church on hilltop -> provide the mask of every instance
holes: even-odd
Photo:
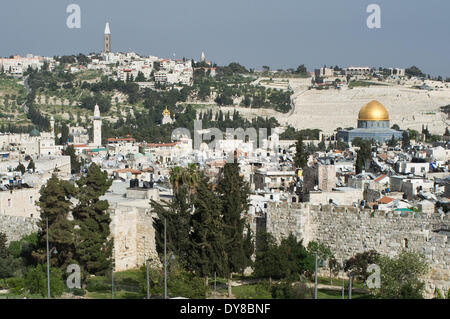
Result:
[[[384,143],[392,139],[392,135],[396,139],[401,139],[402,137],[403,131],[398,131],[390,128],[390,123],[389,114],[385,106],[376,100],[373,100],[362,107],[359,113],[358,120],[356,129],[346,130],[342,130],[337,133],[337,139],[346,142],[351,142],[358,137],[367,140],[373,140],[379,142]]]

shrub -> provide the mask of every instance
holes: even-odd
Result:
[[[97,276],[95,277],[90,278],[87,280],[86,289],[90,292],[106,292],[111,291],[111,284],[107,283],[105,277],[101,276]]]
[[[84,296],[86,292],[84,289],[83,289],[74,288],[70,290],[71,293],[76,296]]]
[[[24,285],[25,287],[24,279],[19,277],[14,277],[6,279],[6,286],[12,293],[17,294],[22,294],[24,291]]]
[[[36,267],[30,267],[25,275],[24,283],[26,290],[33,294],[40,294],[44,297],[47,296],[47,269],[45,265],[38,264]],[[62,271],[58,268],[50,268],[50,284],[51,296],[56,297],[61,296],[63,292],[65,287],[64,282],[62,278]]]

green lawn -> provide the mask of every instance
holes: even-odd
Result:
[[[272,299],[271,293],[268,288],[270,288],[266,285],[262,284],[248,284],[250,285],[245,285],[237,286],[232,288],[233,295],[238,299]]]
[[[342,299],[342,291],[338,290],[318,289],[318,291],[317,295],[318,299]],[[352,299],[369,299],[371,295],[353,292],[352,293]],[[348,291],[345,291],[345,299],[348,299]]]

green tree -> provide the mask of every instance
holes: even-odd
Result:
[[[203,299],[206,297],[207,289],[201,277],[191,272],[184,270],[180,265],[175,263],[174,265],[169,265],[167,283],[167,289],[168,297],[181,297],[197,299]],[[150,291],[152,295],[163,296],[164,290],[164,279],[163,270],[160,268],[151,268],[149,271]],[[140,276],[139,280],[142,293],[146,293],[146,287],[147,283],[146,278],[146,269],[144,265],[140,269]]]
[[[397,146],[397,141],[394,135],[392,135],[392,138],[388,141],[387,145],[390,147],[394,147]]]
[[[292,233],[291,232],[287,238],[283,238],[280,244],[279,248],[282,254],[284,254],[286,259],[285,265],[285,269],[286,277],[291,280],[298,279],[300,275],[307,274],[312,274],[314,271],[314,264],[315,260],[313,255],[304,247],[302,240],[298,241],[296,237]]]
[[[139,71],[137,76],[136,77],[136,82],[145,82],[146,80],[146,79],[144,75],[141,71]]]
[[[9,255],[7,244],[7,238],[6,234],[0,232],[0,258],[7,258]]]
[[[372,264],[376,264],[378,259],[380,255],[374,250],[369,250],[371,251],[366,251],[362,253],[359,253],[347,260],[344,264],[344,271],[353,273],[355,277],[363,281],[366,281],[369,275],[367,271],[368,266]]]
[[[361,144],[360,148],[357,152],[357,156],[355,166],[356,170],[356,174],[360,174],[364,169],[365,171],[366,163],[367,161],[371,159],[371,143],[368,141],[363,141],[365,142]]]
[[[254,275],[258,277],[265,278],[269,278],[270,283],[272,279],[277,279],[282,278],[286,275],[285,268],[287,259],[285,254],[282,254],[281,251],[275,241],[275,239],[270,233],[266,232],[261,232],[257,234],[256,243],[256,250],[254,268]]]
[[[200,180],[197,186],[197,194],[193,203],[195,208],[191,218],[191,222],[190,243],[191,247],[190,252],[190,269],[194,271],[197,275],[205,278],[206,287],[208,284],[208,277],[215,272],[220,276],[226,275],[226,254],[224,245],[223,230],[223,221],[221,215],[221,209],[220,202],[206,176],[203,175]]]
[[[9,250],[7,246],[7,237],[5,233],[0,233],[0,279],[8,278],[14,276],[17,271],[19,271],[22,266],[21,260],[16,258],[12,255],[11,255]]]
[[[80,173],[81,166],[81,162],[79,161],[78,157],[75,152],[73,145],[70,145],[66,147],[66,148],[63,152],[64,155],[69,156],[70,156],[71,166],[71,172],[72,174],[76,174]]]
[[[304,145],[302,137],[299,137],[296,143],[296,151],[294,159],[294,164],[296,168],[303,169],[307,164],[309,154],[307,152]]]
[[[33,170],[31,171],[35,172],[35,164],[33,160],[30,160],[30,161],[27,167],[27,170]]]
[[[155,231],[156,248],[159,254],[163,255],[164,239],[164,222],[166,222],[167,246],[167,253],[173,253],[178,259],[179,263],[184,266],[188,265],[190,260],[189,253],[190,246],[189,237],[192,213],[192,198],[191,194],[195,193],[197,177],[191,177],[191,174],[198,174],[195,167],[191,165],[191,170],[180,167],[174,167],[171,171],[169,179],[173,190],[173,196],[170,202],[163,200],[161,202],[151,201],[152,210],[157,214],[157,218],[154,218],[153,224]]]
[[[403,149],[405,149],[410,146],[410,133],[409,135],[408,131],[403,131],[402,136],[402,145]]]
[[[223,171],[219,179],[217,190],[220,199],[224,224],[223,232],[224,236],[225,249],[228,259],[227,272],[228,270],[228,295],[232,297],[231,284],[232,273],[237,272],[242,272],[245,267],[249,264],[249,260],[251,256],[246,255],[244,231],[245,223],[244,214],[247,213],[249,205],[249,187],[240,174],[238,162],[225,164]]]
[[[28,290],[31,294],[39,294],[44,297],[48,295],[47,284],[47,268],[46,264],[39,264],[35,267],[30,267],[25,275],[24,284],[24,288]],[[50,287],[51,297],[57,297],[61,296],[63,292],[65,287],[62,275],[63,275],[61,269],[50,267]]]
[[[66,145],[69,139],[69,128],[64,122],[61,129],[61,135],[59,143],[61,145]]]
[[[315,256],[316,252],[318,256],[318,263],[319,265],[323,265],[329,258],[333,257],[333,255],[331,249],[326,245],[322,243],[315,241],[310,241],[307,246],[307,249],[310,254],[314,256]]]
[[[17,167],[16,166],[15,171],[20,172],[22,173],[20,174],[24,174],[26,171],[26,170],[25,166],[21,163],[19,163]]]
[[[86,175],[81,177],[77,182],[78,188],[77,198],[79,202],[77,206],[73,209],[73,215],[76,226],[75,244],[76,258],[84,271],[84,283],[88,274],[99,275],[104,275],[110,268],[112,249],[112,239],[109,238],[110,232],[110,225],[111,219],[107,211],[109,207],[108,201],[98,199],[104,195],[111,185],[113,181],[108,178],[107,172],[102,171],[94,162],[89,168]]]
[[[377,263],[381,269],[381,285],[379,289],[374,289],[372,292],[375,298],[384,299],[423,299],[423,295],[425,290],[425,284],[420,278],[428,272],[429,267],[424,256],[415,252],[403,251],[396,257],[392,258],[385,256],[380,256]]]
[[[308,74],[307,69],[304,64],[300,65],[299,65],[296,70],[296,74],[297,73],[304,76]]]
[[[73,224],[68,218],[72,205],[71,199],[76,193],[76,188],[69,182],[58,179],[54,174],[41,189],[39,201],[37,203],[40,209],[41,219],[39,225],[37,248],[32,255],[39,263],[45,263],[47,254],[46,249],[46,240],[47,232],[46,221],[48,218],[48,236],[50,248],[56,248],[57,253],[51,255],[50,264],[56,267],[65,267],[73,261],[74,249]]]

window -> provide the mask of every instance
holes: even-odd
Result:
[[[403,248],[408,248],[408,242],[407,238],[404,238],[403,241]]]

